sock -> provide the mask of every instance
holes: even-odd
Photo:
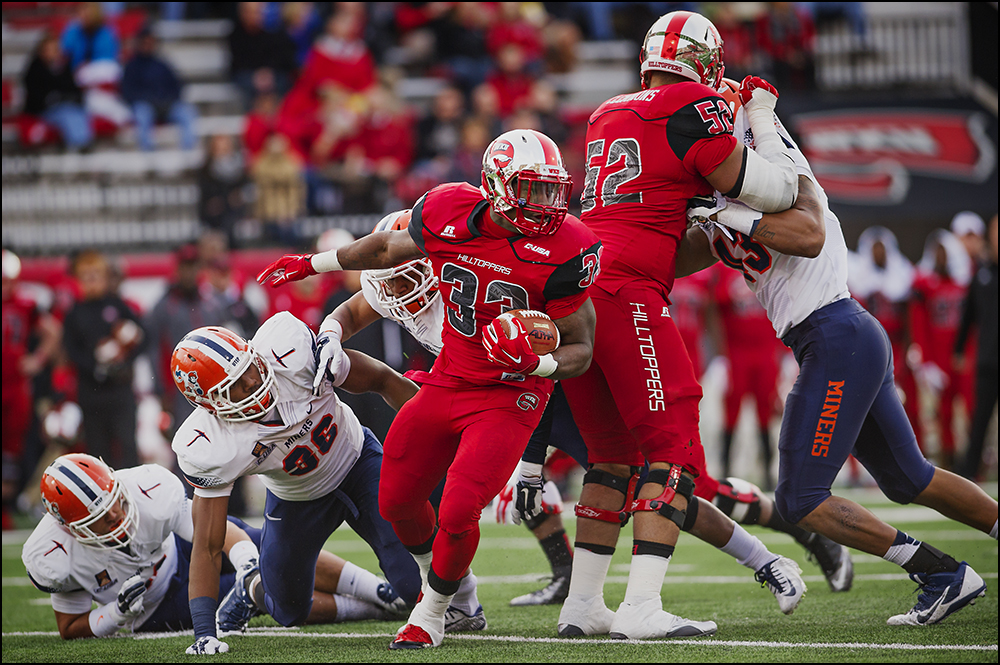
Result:
[[[337,609],[337,613],[334,622],[335,623],[376,619],[383,619],[386,615],[385,611],[371,603],[356,597],[348,595],[334,594]]]
[[[559,577],[571,575],[572,567],[573,553],[569,543],[565,530],[560,530],[539,541],[540,544],[550,564],[554,576]]]
[[[990,536],[996,540],[998,539],[998,522],[995,521],[994,526],[993,526],[991,531],[990,532]]]
[[[251,540],[237,542],[230,550],[228,557],[232,565],[238,570],[249,565],[251,559],[255,559],[259,562],[259,551]]]
[[[458,589],[451,601],[451,606],[460,610],[470,616],[476,613],[482,603],[478,600],[477,589],[477,579],[470,568],[467,574],[462,579]]]
[[[624,602],[633,605],[638,605],[651,600],[659,600],[664,577],[674,548],[658,543],[648,543],[644,541],[634,541],[633,554],[630,567],[629,578]],[[636,553],[650,550],[658,553]],[[648,547],[649,544],[658,547]]]
[[[959,565],[955,559],[930,545],[914,539],[898,529],[897,534],[893,544],[882,558],[902,567],[907,573],[914,574],[918,573],[927,574],[933,574],[943,572],[953,572],[957,570]]]
[[[265,602],[265,594],[262,583],[260,574],[256,574],[248,577],[246,589],[254,604],[260,612],[268,613]]]
[[[335,593],[339,595],[350,595],[371,602],[376,602],[378,598],[377,591],[379,586],[383,581],[370,572],[361,568],[350,562],[346,562],[341,573]]]
[[[815,534],[790,523],[783,519],[778,512],[777,509],[772,507],[771,516],[767,524],[762,525],[767,528],[785,533],[793,537],[799,544],[807,547],[813,539]]]
[[[422,597],[408,618],[407,623],[418,626],[427,632],[434,644],[440,644],[444,634],[444,616],[454,596],[440,593],[428,584],[424,589]]]
[[[603,587],[611,562],[614,551],[613,547],[602,548],[602,552],[598,553],[588,548],[593,546],[577,542],[572,568],[569,591],[569,596],[579,599],[589,599],[595,597],[603,597]]]
[[[719,549],[723,552],[737,559],[738,563],[756,572],[764,566],[778,558],[778,556],[770,552],[759,539],[749,534],[739,525],[735,523],[733,533],[726,545]]]

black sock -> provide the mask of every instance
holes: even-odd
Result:
[[[954,572],[958,570],[959,564],[954,558],[931,546],[926,543],[921,542],[917,550],[909,560],[901,566],[906,572],[911,574],[918,573],[931,574],[943,572]]]
[[[767,524],[762,525],[770,529],[786,533],[794,538],[800,545],[807,546],[810,540],[814,534],[788,522],[781,517],[776,508],[772,506],[771,516]]]
[[[560,530],[540,540],[539,542],[550,564],[554,576],[558,577],[569,575],[572,569],[572,561],[573,555],[565,530]]]
[[[724,468],[723,476],[728,477],[731,475],[730,470],[730,461],[734,432],[731,430],[725,430],[723,433],[723,470]]]

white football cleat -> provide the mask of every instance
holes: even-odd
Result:
[[[696,637],[712,635],[717,631],[717,623],[710,621],[694,621],[685,619],[666,612],[662,609],[662,601],[658,597],[638,604],[632,604],[626,601],[621,604],[615,614],[615,618],[609,632],[612,639],[642,639]]]
[[[571,596],[567,598],[562,607],[557,625],[558,635],[562,637],[592,635],[603,635],[608,633],[615,618],[615,613],[606,606],[602,594],[586,600],[575,599]]]
[[[769,588],[776,598],[780,609],[785,614],[791,614],[796,609],[806,590],[806,586],[801,576],[801,570],[797,563],[786,557],[779,557],[759,569],[755,574],[756,581]]]

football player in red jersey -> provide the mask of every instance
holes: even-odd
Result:
[[[599,273],[599,242],[595,235],[567,211],[572,182],[556,144],[546,136],[533,130],[511,130],[494,140],[484,154],[482,188],[454,182],[434,187],[415,203],[407,229],[374,233],[332,253],[283,257],[263,270],[257,281],[276,285],[319,272],[346,269],[389,268],[424,255],[431,259],[447,309],[442,351],[430,373],[418,372],[411,377],[423,386],[400,410],[386,438],[379,507],[418,563],[426,580],[421,599],[389,648],[404,649],[437,646],[442,640],[446,610],[478,547],[480,513],[506,484],[541,416],[556,380],[580,375],[590,364],[595,320],[587,289]],[[503,311],[531,308],[548,314],[560,329],[561,345],[549,354],[535,355],[522,329],[509,339],[495,320]],[[428,500],[433,489],[447,475],[438,516]]]
[[[591,292],[598,320],[593,362],[585,375],[562,383],[575,418],[587,445],[590,464],[577,508],[576,550],[570,592],[559,619],[560,635],[611,633],[613,637],[646,638],[714,634],[715,623],[688,621],[663,611],[659,591],[681,527],[735,556],[768,583],[784,612],[792,612],[803,591],[795,562],[777,557],[706,501],[692,501],[695,480],[705,467],[698,425],[698,404],[702,393],[686,350],[668,309],[678,245],[686,226],[685,212],[689,199],[719,191],[774,212],[789,208],[798,194],[796,169],[775,129],[772,114],[777,95],[771,86],[757,78],[747,81],[747,108],[758,152],[747,150],[732,134],[732,109],[717,90],[723,77],[722,40],[712,23],[698,14],[679,10],[660,17],[648,31],[641,53],[642,91],[610,98],[591,115],[587,135],[587,177],[582,197],[582,219],[603,242],[602,271]],[[632,563],[626,597],[616,613],[604,606],[603,585],[623,520],[635,513]],[[637,467],[650,463],[649,479],[633,497]],[[750,219],[741,231],[752,234]]]

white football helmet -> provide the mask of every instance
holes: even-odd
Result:
[[[572,188],[572,178],[565,169],[562,156],[555,142],[545,135],[534,130],[518,129],[506,132],[494,140],[484,153],[481,190],[494,210],[526,236],[541,236],[554,234],[564,221]]]
[[[85,454],[75,453],[59,457],[48,466],[42,476],[40,489],[42,501],[48,513],[69,530],[81,544],[92,547],[117,548],[127,546],[134,537],[138,528],[138,514],[127,489],[117,478],[112,470],[101,460]],[[96,532],[91,528],[106,516],[120,502],[122,518],[105,533]]]
[[[187,334],[176,346],[171,357],[170,367],[176,386],[194,406],[204,408],[223,420],[235,422],[256,420],[277,402],[277,389],[274,376],[268,361],[256,351],[251,343],[226,328],[212,326],[197,329]],[[250,395],[238,402],[234,402],[229,392],[251,364],[255,364],[262,379],[261,385]]]
[[[640,55],[640,70],[643,90],[649,87],[647,72],[662,71],[677,74],[718,90],[723,77],[724,69],[723,41],[713,23],[700,14],[687,11],[675,11],[661,16],[647,32]]]
[[[362,273],[362,279],[368,281],[373,285],[378,303],[393,319],[402,322],[414,319],[430,307],[438,295],[438,277],[434,275],[432,264],[428,258],[423,257],[387,269],[367,270]],[[400,230],[408,228],[412,211],[409,209],[388,214],[374,227],[373,232]],[[401,278],[410,288],[401,290],[397,278]]]

